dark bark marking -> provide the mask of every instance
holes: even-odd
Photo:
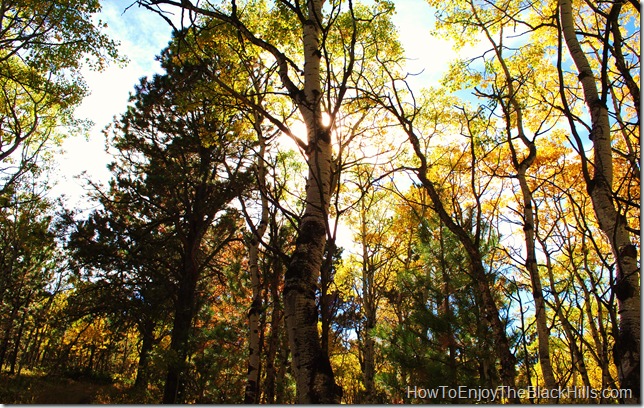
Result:
[[[592,74],[591,72],[583,71],[579,73],[578,76],[579,81],[583,81],[586,77],[592,76]]]
[[[341,399],[343,392],[342,388],[335,383],[332,369],[329,358],[322,353],[319,353],[316,358],[315,363],[315,374],[311,380],[312,398],[312,403],[317,404],[339,403]],[[332,390],[331,396],[328,394],[328,390]]]
[[[620,258],[627,257],[636,258],[637,256],[637,250],[635,246],[635,245],[630,244],[625,246],[621,249],[619,254]]]
[[[614,285],[613,289],[616,296],[621,302],[633,296],[634,290],[631,284],[627,280],[622,278]]]
[[[253,301],[249,310],[248,315],[249,319],[252,315],[260,315],[261,313],[262,306],[262,302],[260,298],[256,297]]]
[[[318,132],[317,136],[318,140],[320,140],[326,143],[330,143],[331,141],[330,137],[330,133],[328,129],[320,129]]]
[[[326,230],[323,224],[316,220],[309,220],[311,219],[303,221],[298,237],[296,241],[296,245],[307,245],[318,240],[326,234]]]

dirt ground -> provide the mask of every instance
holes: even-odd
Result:
[[[38,393],[34,399],[34,404],[86,404],[97,403],[96,398],[99,391],[106,391],[112,386],[108,385],[99,385],[81,381],[67,380],[61,380],[61,382],[54,384],[48,384]]]

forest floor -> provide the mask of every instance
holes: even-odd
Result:
[[[18,375],[11,375],[4,373],[0,373],[0,383],[4,385],[0,389],[0,403],[9,404],[93,404],[110,403],[122,395],[123,391],[119,385],[111,384],[83,378],[74,379],[35,373],[30,373]]]
[[[105,384],[96,384],[91,382],[80,380],[79,381],[67,379],[57,383],[51,384],[45,389],[41,390],[36,396],[34,403],[37,404],[83,404],[100,403],[99,399],[104,394],[116,389],[113,385]]]

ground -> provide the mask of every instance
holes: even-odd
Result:
[[[9,404],[23,403],[36,404],[77,404],[110,403],[123,392],[118,385],[97,382],[93,380],[80,378],[75,379],[32,373],[17,375],[12,375],[0,373],[0,383],[4,384],[0,393],[0,403]]]
[[[95,403],[98,395],[105,391],[109,391],[110,385],[101,385],[83,381],[67,380],[47,387],[37,394],[34,401],[35,404],[88,404]]]

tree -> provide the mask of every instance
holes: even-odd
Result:
[[[119,160],[110,166],[116,177],[113,184],[119,193],[115,200],[139,209],[146,230],[156,229],[177,244],[169,253],[176,262],[170,264],[174,310],[168,368],[163,401],[167,403],[182,402],[185,379],[185,364],[190,351],[189,339],[194,317],[199,309],[198,282],[217,256],[237,235],[238,223],[236,213],[227,205],[248,186],[246,150],[250,145],[237,116],[237,112],[226,109],[225,99],[215,103],[209,89],[200,86],[207,71],[204,67],[181,63],[181,50],[176,46],[166,49],[160,59],[167,74],[142,80],[133,97],[133,104],[118,122],[114,124],[112,144],[119,150]]]
[[[70,230],[66,244],[70,259],[70,267],[75,273],[74,291],[70,296],[66,313],[71,320],[81,319],[86,316],[105,316],[119,323],[124,327],[136,326],[141,344],[134,387],[145,388],[149,379],[148,363],[150,354],[155,344],[160,340],[155,332],[164,325],[166,318],[172,311],[166,300],[171,298],[173,281],[168,272],[177,262],[175,250],[179,243],[159,229],[149,228],[147,221],[140,216],[141,207],[130,201],[122,200],[124,193],[114,186],[107,194],[99,194],[96,198],[102,208],[93,212],[85,220],[75,221],[72,214],[68,214],[63,222]]]
[[[391,84],[389,90],[371,86],[364,91],[372,100],[392,115],[405,133],[412,148],[415,164],[411,169],[429,195],[433,208],[445,226],[461,243],[468,257],[472,278],[481,300],[481,306],[484,318],[492,328],[496,353],[500,361],[500,377],[504,386],[511,388],[516,387],[516,359],[511,350],[511,344],[494,295],[492,278],[486,269],[485,257],[482,246],[486,228],[484,221],[484,198],[492,187],[491,180],[487,174],[485,161],[491,154],[485,143],[487,127],[480,124],[486,120],[477,112],[469,112],[464,108],[461,115],[456,115],[457,131],[468,139],[464,146],[454,146],[453,158],[448,156],[447,163],[448,168],[441,173],[431,158],[430,144],[432,137],[452,130],[440,119],[450,114],[445,104],[443,91],[428,93],[423,100],[417,100],[407,92],[409,88],[404,77],[393,67],[384,67]],[[498,199],[490,199],[496,204],[491,207],[498,210]],[[453,190],[440,188],[446,184]],[[517,402],[517,398],[510,397],[510,401]],[[486,177],[480,178],[476,176],[481,173]],[[452,183],[450,179],[458,180]]]
[[[353,403],[383,403],[383,392],[376,387],[377,364],[381,353],[377,350],[376,327],[382,318],[381,313],[385,303],[386,296],[402,267],[401,259],[405,254],[409,231],[396,226],[401,220],[395,215],[396,198],[388,189],[372,184],[377,166],[363,164],[354,166],[349,170],[350,176],[343,176],[345,187],[350,183],[355,185],[356,202],[347,218],[357,246],[343,261],[340,270],[343,278],[338,284],[343,290],[337,291],[347,304],[343,309],[355,308],[355,311],[344,310],[344,320],[353,317],[355,326],[349,325],[344,329],[355,331],[358,356],[364,390]]]
[[[0,193],[0,308],[2,316],[0,320],[0,369],[9,360],[10,373],[15,373],[20,348],[24,346],[24,335],[30,327],[33,316],[52,294],[46,291],[53,288],[59,253],[52,225],[52,203],[41,195],[39,183],[31,179],[27,182],[23,176],[22,183],[13,185],[13,194]]]
[[[332,136],[338,125],[338,116],[344,104],[355,67],[359,64],[357,43],[363,39],[376,50],[376,46],[366,40],[366,27],[379,21],[386,21],[392,6],[384,2],[376,4],[372,10],[362,9],[358,12],[351,1],[344,9],[342,2],[333,2],[328,10],[323,10],[324,0],[309,0],[305,2],[279,1],[266,8],[263,2],[247,4],[265,11],[263,18],[273,18],[272,31],[266,32],[256,20],[256,14],[248,11],[245,6],[232,1],[229,7],[212,4],[202,5],[187,1],[161,0],[142,0],[138,3],[154,10],[160,4],[175,6],[195,15],[205,16],[225,24],[236,31],[242,39],[272,58],[277,65],[276,75],[282,83],[286,98],[296,107],[306,128],[307,141],[294,138],[306,157],[308,171],[305,191],[302,198],[306,208],[299,224],[295,250],[285,275],[284,299],[285,313],[297,384],[298,402],[340,402],[341,390],[335,382],[328,356],[322,346],[317,326],[318,316],[316,293],[329,230],[328,215],[334,183]],[[342,50],[342,56],[336,59],[330,52],[333,45],[329,40],[332,33],[346,41],[337,47]],[[288,36],[296,26],[301,34],[299,46],[291,41],[284,42],[280,36]],[[267,118],[288,135],[294,136],[286,124],[268,113]],[[225,85],[219,81],[216,74],[209,78],[225,89]],[[239,100],[247,104],[248,100],[242,94],[235,92]],[[340,21],[344,19],[348,24],[340,32]],[[263,107],[250,105],[267,113]]]
[[[73,110],[87,93],[80,71],[83,65],[89,63],[94,69],[101,69],[111,60],[117,59],[117,44],[100,31],[104,25],[99,21],[96,25],[91,19],[100,9],[99,1],[92,0],[54,1],[45,3],[28,0],[3,0],[0,6],[0,138],[0,175],[2,179],[1,192],[11,185],[20,175],[32,170],[48,145],[59,140],[63,136],[58,127],[74,125]]]
[[[519,206],[519,216],[523,225],[525,248],[526,255],[523,263],[530,276],[532,293],[535,304],[535,314],[538,337],[540,365],[546,388],[554,390],[557,386],[550,358],[549,343],[549,334],[543,289],[538,265],[535,232],[538,225],[536,203],[533,198],[533,194],[538,184],[530,180],[533,165],[538,156],[537,139],[553,127],[557,118],[548,111],[538,112],[544,94],[551,93],[546,89],[543,93],[539,89],[546,80],[549,67],[552,76],[552,67],[539,62],[545,58],[543,48],[528,44],[522,47],[513,55],[507,55],[506,47],[507,35],[504,29],[506,16],[515,12],[511,4],[496,5],[497,10],[493,11],[477,5],[473,2],[466,2],[463,7],[471,12],[471,20],[467,20],[461,25],[478,27],[492,47],[493,57],[488,63],[485,53],[482,57],[486,62],[486,68],[481,72],[471,73],[472,77],[479,76],[480,84],[474,88],[476,95],[489,100],[488,106],[493,116],[498,108],[505,128],[496,131],[504,134],[514,174],[510,174],[501,166],[495,172],[500,176],[506,176],[518,180],[520,195],[517,199]]]
[[[260,336],[263,340],[260,345],[264,351],[263,365],[263,382],[257,385],[261,395],[256,395],[259,401],[265,403],[286,403],[294,401],[294,396],[289,393],[289,385],[293,381],[288,370],[290,350],[285,326],[283,301],[281,297],[284,285],[284,275],[289,255],[293,251],[296,220],[303,209],[300,203],[289,198],[297,188],[298,176],[301,172],[302,166],[297,153],[291,150],[284,152],[274,149],[267,149],[263,162],[265,167],[265,183],[259,185],[259,194],[266,199],[268,212],[266,234],[260,245],[258,269],[263,294],[261,302]]]
[[[625,215],[621,211],[613,192],[613,165],[612,138],[607,105],[607,61],[602,59],[602,68],[600,76],[601,94],[597,87],[597,80],[586,55],[577,39],[572,4],[569,0],[560,0],[559,4],[558,25],[571,57],[579,73],[578,77],[583,90],[584,98],[591,121],[590,139],[593,144],[594,159],[592,166],[593,172],[591,177],[588,167],[588,160],[583,160],[584,165],[583,172],[588,192],[592,200],[599,226],[608,239],[616,262],[617,275],[613,289],[617,295],[620,323],[614,353],[615,362],[618,367],[621,388],[633,390],[633,402],[640,402],[640,284],[637,249],[631,240]],[[605,21],[604,31],[607,37],[611,32],[611,25],[617,24],[617,17]],[[623,3],[617,1],[609,12],[614,15],[618,15]],[[570,124],[574,126],[570,110],[565,111],[571,117]],[[634,89],[635,99],[640,99]],[[577,138],[578,144],[582,142]]]

